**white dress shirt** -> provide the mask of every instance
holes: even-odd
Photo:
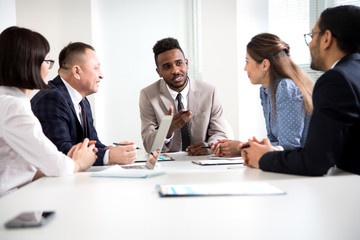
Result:
[[[188,81],[188,83],[184,89],[180,92],[181,94],[181,98],[184,108],[185,111],[189,109],[187,109],[188,101],[188,95],[190,87],[190,81]],[[179,93],[179,92],[173,90],[167,85],[166,85],[169,92],[172,98],[174,99],[175,107],[176,112],[178,112],[178,102],[176,98]]]
[[[69,84],[62,78],[60,77],[68,91],[71,99],[79,121],[82,126],[82,123],[81,118],[82,118],[81,114],[81,110],[80,103],[82,99],[82,97],[80,93]],[[103,163],[104,165],[108,164],[109,160],[109,150],[106,150],[106,151],[103,158]]]
[[[74,169],[74,161],[56,149],[56,146],[44,135],[41,125],[39,121],[32,112],[30,102],[27,96],[20,89],[13,87],[8,87],[0,86],[0,157],[0,196],[8,193],[32,181],[37,169],[41,170],[46,176],[54,176],[69,175],[73,173]]]
[[[183,104],[185,112],[187,110],[188,100],[188,95],[190,87],[190,82],[189,80],[185,88],[180,92],[181,94],[181,100]],[[166,83],[166,86],[170,94],[174,101],[175,107],[176,112],[178,112],[178,100],[176,99],[179,92],[172,90]],[[170,142],[174,135],[174,133],[169,137],[171,138],[167,138],[164,140],[164,144],[166,144]]]
[[[74,108],[76,112],[77,117],[81,125],[82,125],[82,123],[81,118],[82,120],[81,112],[81,108],[80,103],[82,100],[83,99],[81,94],[77,91],[69,84],[63,79],[60,77],[66,87],[68,91],[73,104]]]

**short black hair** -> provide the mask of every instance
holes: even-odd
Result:
[[[13,26],[6,29],[0,34],[0,85],[27,89],[43,89],[48,88],[41,75],[41,66],[46,56],[50,50],[49,42],[40,34],[25,28]]]
[[[162,52],[168,51],[174,49],[179,49],[182,53],[184,57],[185,59],[185,57],[184,53],[179,44],[178,40],[170,37],[169,38],[165,38],[161,40],[157,41],[158,42],[154,45],[153,50],[156,66],[158,66],[157,58],[159,54],[164,53]]]
[[[328,8],[321,13],[319,23],[319,28],[322,33],[327,30],[331,32],[336,39],[340,50],[341,50],[347,54],[360,52],[360,7],[352,5],[344,5],[332,8]]]
[[[63,69],[67,69],[73,65],[75,60],[79,55],[81,55],[85,54],[87,48],[88,49],[95,51],[95,50],[92,46],[85,43],[79,42],[70,42],[69,44],[62,49],[59,55],[59,67]]]

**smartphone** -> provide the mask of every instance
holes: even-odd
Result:
[[[8,228],[18,228],[35,227],[39,227],[45,225],[48,221],[54,217],[55,213],[54,211],[34,211],[32,212],[24,212],[15,217],[9,221],[5,223],[5,227]]]

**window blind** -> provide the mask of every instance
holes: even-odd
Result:
[[[360,0],[306,0],[302,1],[296,0],[269,0],[269,32],[277,35],[290,45],[291,56],[294,61],[298,65],[311,76],[314,81],[323,73],[321,72],[312,70],[310,67],[310,60],[311,62],[310,54],[308,47],[305,43],[303,34],[310,33],[322,11],[329,7],[332,7],[342,5],[353,5],[360,6]]]

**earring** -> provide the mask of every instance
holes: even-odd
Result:
[[[264,71],[264,76],[266,73],[266,71]]]

